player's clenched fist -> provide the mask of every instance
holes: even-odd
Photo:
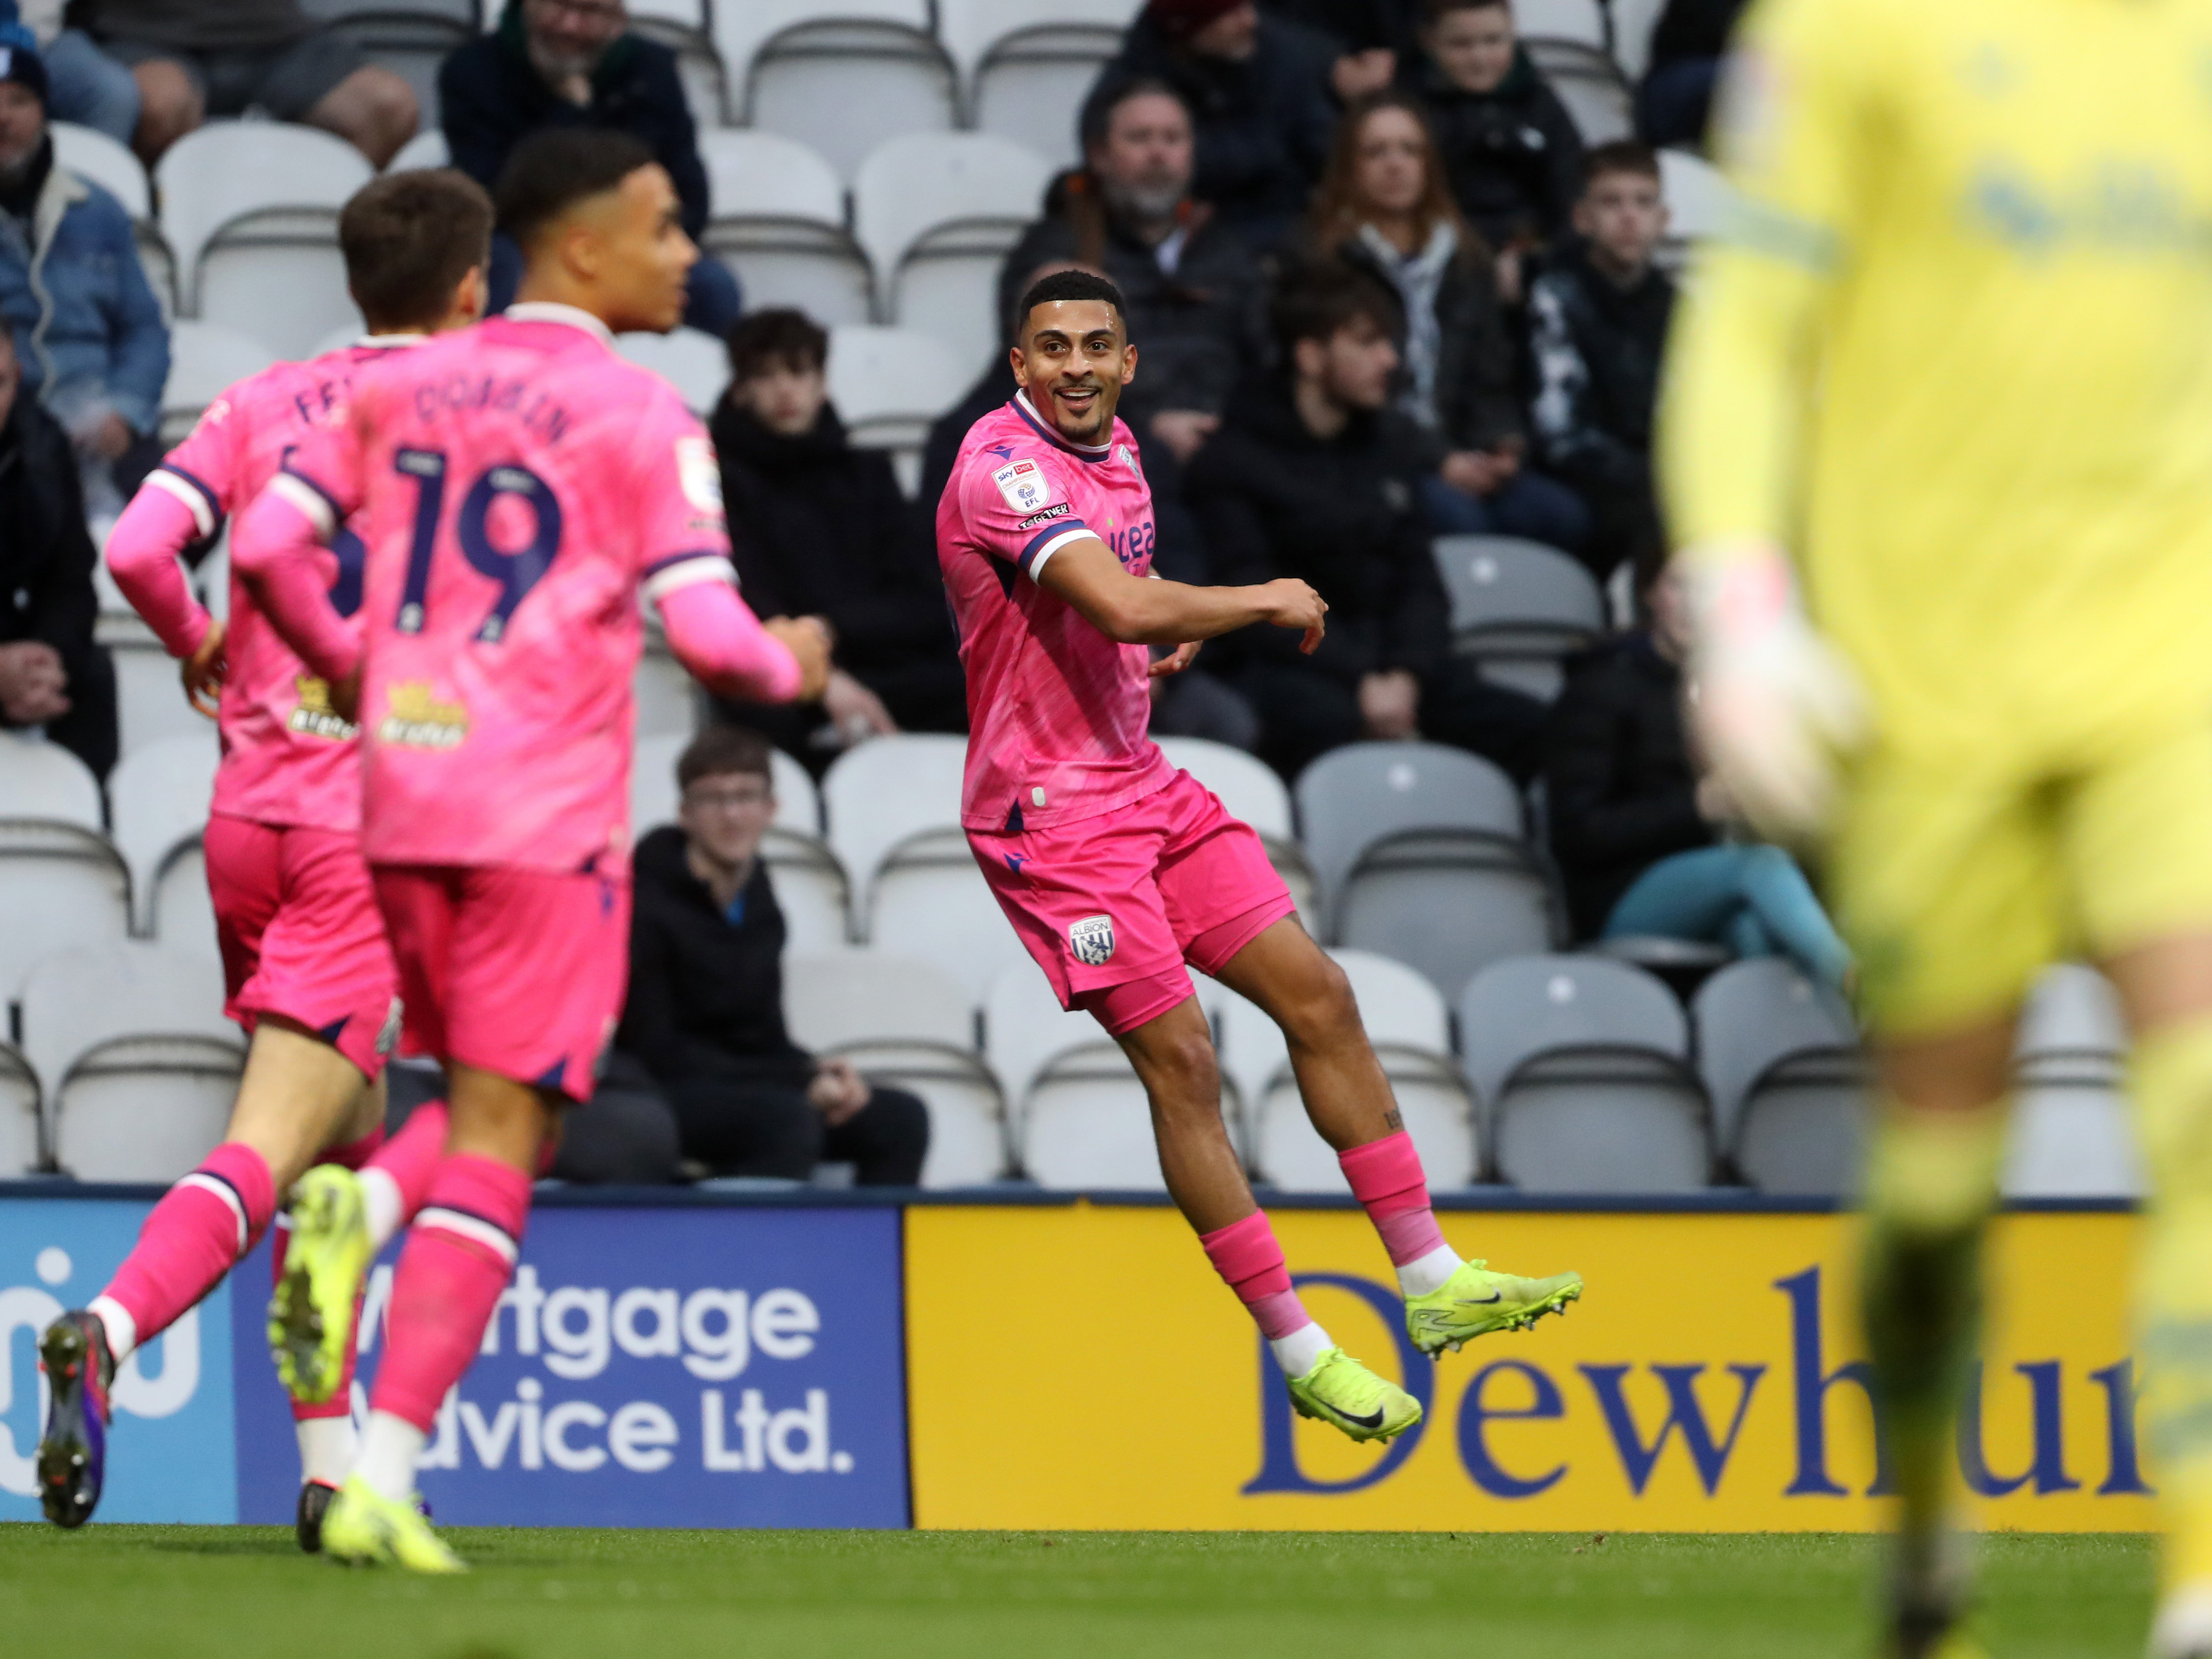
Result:
[[[1866,727],[1863,701],[1850,669],[1814,630],[1802,613],[1787,560],[1776,547],[1754,545],[1691,554],[1685,562],[1693,634],[1690,696],[1693,720],[1722,787],[1753,827],[1779,840],[1801,839],[1821,826],[1832,800],[1836,754],[1856,743]]]
[[[1285,577],[1266,584],[1262,590],[1268,607],[1265,620],[1277,626],[1304,630],[1300,650],[1308,655],[1318,648],[1325,631],[1324,617],[1329,607],[1313,587],[1304,580]]]
[[[811,617],[769,618],[762,626],[792,652],[801,669],[801,687],[794,701],[804,702],[819,702],[828,687],[830,668],[830,644],[828,634],[817,619]]]

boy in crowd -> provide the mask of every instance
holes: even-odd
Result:
[[[1606,567],[1656,556],[1661,538],[1650,472],[1650,447],[1660,366],[1675,298],[1675,286],[1652,258],[1668,222],[1656,155],[1642,144],[1621,140],[1590,151],[1572,223],[1581,240],[1560,251],[1530,286],[1530,340],[1538,380],[1531,420],[1545,466],[1581,494],[1593,515],[1595,563]]]
[[[1501,299],[1517,305],[1524,290],[1520,256],[1556,240],[1568,228],[1581,179],[1582,143],[1571,117],[1518,40],[1510,0],[1423,0],[1422,61],[1409,66],[1410,86],[1426,103],[1444,167],[1462,212],[1496,252]]]

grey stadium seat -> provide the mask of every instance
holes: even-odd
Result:
[[[131,870],[136,933],[199,957],[213,957],[218,950],[201,842],[221,750],[215,726],[203,720],[200,730],[131,750],[124,754],[109,781],[114,823],[113,842]]]
[[[909,1091],[924,1099],[929,1109],[931,1139],[921,1184],[932,1188],[969,1186],[994,1181],[1004,1174],[1009,1161],[1004,1103],[998,1082],[978,1049],[975,1002],[960,980],[926,959],[866,951],[787,955],[784,965],[784,1007],[793,1040],[818,1055],[843,1057],[872,1079]]]
[[[1680,1193],[1702,1189],[1711,1178],[1710,1108],[1689,1062],[1688,1033],[1681,1008],[1665,987],[1638,969],[1596,957],[1553,955],[1498,962],[1474,976],[1458,1003],[1462,1054],[1490,1133],[1496,1170],[1504,1180],[1535,1192]]]
[[[957,99],[954,67],[934,36],[930,0],[746,0],[714,7],[714,33],[735,96],[738,118],[745,125],[798,138],[820,151],[844,179],[852,179],[861,160],[880,143],[907,134],[948,131],[956,125]]]
[[[242,1068],[246,1044],[222,1013],[223,975],[216,962],[139,943],[118,943],[63,953],[40,963],[26,984],[22,1000],[23,1048],[42,1079],[52,1152],[60,1168],[85,1180],[173,1182],[189,1171],[221,1140]]]
[[[1332,942],[1389,956],[1425,972],[1449,1000],[1484,963],[1549,949],[1558,939],[1558,907],[1541,861],[1526,838],[1521,798],[1510,779],[1490,763],[1460,750],[1422,743],[1364,743],[1333,750],[1308,765],[1293,788],[1305,846],[1321,884]]]
[[[928,334],[901,328],[842,324],[832,328],[827,370],[830,398],[857,447],[889,450],[902,488],[910,498],[918,488],[921,453],[930,426],[974,377],[975,365],[962,362],[949,347]]]
[[[13,999],[38,961],[58,951],[124,939],[129,930],[129,878],[125,863],[102,832],[100,794],[97,781],[75,756],[54,744],[0,732],[0,1003]]]
[[[1771,957],[1738,962],[1705,982],[1692,1004],[1699,1064],[1713,1106],[1717,1142],[1753,1187],[1763,1192],[1841,1196],[1856,1188],[1867,1119],[1869,1080],[1866,1057],[1847,1011],[1832,994],[1813,984],[1792,963]]]
[[[1024,143],[1058,166],[1073,166],[1081,159],[1076,130],[1078,113],[1099,71],[1118,52],[1124,32],[1139,9],[1139,0],[938,0],[938,32],[960,72],[970,126]]]
[[[11,1044],[0,1042],[0,1180],[12,1179],[43,1167],[46,1153],[38,1076],[27,1058]]]
[[[2116,993],[2102,975],[2078,963],[2056,965],[2039,981],[2022,1012],[2014,1053],[2013,1117],[2002,1188],[2010,1197],[2135,1198],[2147,1190],[2123,1084],[2129,1042]]]
[[[702,242],[706,252],[731,268],[740,279],[748,310],[794,306],[825,326],[866,323],[872,314],[872,286],[868,263],[848,230],[844,184],[826,159],[799,140],[773,131],[702,131],[699,148],[710,179],[710,216]]]
[[[1436,538],[1435,559],[1450,601],[1455,649],[1474,659],[1486,679],[1547,701],[1558,696],[1563,659],[1586,647],[1605,632],[1605,599],[1595,580],[1580,563],[1553,547],[1509,537],[1458,535]]]
[[[1259,834],[1276,871],[1282,876],[1309,927],[1319,930],[1316,877],[1297,835],[1290,794],[1274,769],[1246,751],[1206,738],[1169,737],[1155,740],[1169,762],[1213,793],[1231,814],[1252,827]]]

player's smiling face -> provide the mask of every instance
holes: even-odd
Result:
[[[1051,301],[1035,306],[1024,323],[1022,340],[1012,351],[1012,369],[1037,412],[1071,443],[1094,445],[1106,441],[1112,428],[1120,392],[1133,376],[1138,352],[1125,338],[1121,319],[1113,307],[1101,300]]]

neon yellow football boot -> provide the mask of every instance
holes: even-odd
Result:
[[[1291,1404],[1300,1415],[1328,1423],[1355,1441],[1389,1440],[1420,1420],[1421,1406],[1401,1389],[1378,1376],[1338,1346],[1327,1349],[1307,1375],[1287,1381]]]
[[[374,1255],[359,1176],[336,1164],[313,1168],[293,1186],[285,1205],[293,1224],[283,1270],[269,1305],[268,1337],[281,1380],[294,1400],[316,1404],[330,1400],[338,1388],[361,1286]]]
[[[1483,1260],[1466,1261],[1437,1291],[1407,1300],[1407,1319],[1409,1335],[1422,1352],[1432,1356],[1494,1331],[1529,1328],[1544,1315],[1564,1312],[1565,1304],[1580,1299],[1583,1286],[1580,1274],[1571,1272],[1538,1279],[1489,1272]]]
[[[428,1521],[413,1504],[385,1498],[358,1474],[349,1478],[325,1512],[321,1530],[321,1552],[331,1560],[347,1565],[387,1565],[428,1575],[466,1573],[469,1567],[439,1539]]]

